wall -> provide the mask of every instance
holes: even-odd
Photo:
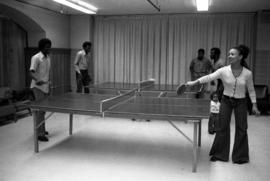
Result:
[[[0,86],[7,86],[13,89],[20,89],[25,87],[25,68],[24,70],[25,64],[25,58],[24,49],[27,44],[27,35],[25,30],[12,21],[7,18],[0,18],[0,74]]]
[[[0,0],[0,9],[2,14],[4,11],[8,11],[8,9],[3,7],[1,10],[1,5],[7,6],[21,13],[25,16],[29,18],[30,20],[21,19],[17,20],[21,26],[27,30],[28,34],[28,47],[36,47],[37,43],[40,38],[45,36],[51,39],[53,43],[53,48],[62,48],[71,49],[70,59],[70,63],[71,69],[70,68],[72,91],[75,87],[75,75],[73,67],[73,63],[76,52],[80,49],[83,41],[88,40],[93,41],[93,26],[94,22],[93,17],[87,15],[75,16],[70,16],[61,14],[35,7],[24,4],[13,0]],[[270,15],[269,11],[260,11],[258,14],[257,25],[256,54],[254,66],[255,66],[254,73],[254,79],[256,84],[266,84],[270,87],[270,40]],[[23,16],[13,11],[9,13],[15,17],[19,18]],[[31,23],[36,24],[37,28],[33,28]]]
[[[40,26],[42,30],[44,30],[46,37],[52,40],[53,44],[51,45],[55,48],[70,48],[70,16],[46,10],[36,7],[32,6],[12,0],[0,0],[0,4],[10,7],[14,11],[10,12],[4,9],[10,16],[17,18],[17,21],[27,32],[28,30],[29,37],[29,41],[28,43],[29,47],[36,47],[37,43],[41,36],[43,36],[42,31],[34,31],[38,29],[30,29],[31,27],[29,25],[32,21],[36,23],[36,26]],[[18,18],[22,18],[13,13],[17,11],[21,13],[31,20],[19,19]],[[19,21],[25,22],[20,24]],[[16,18],[15,21],[16,23]]]
[[[5,15],[22,27],[27,33],[28,37],[28,46],[29,48],[25,49],[26,56],[25,57],[26,68],[25,73],[26,81],[29,85],[29,72],[30,62],[31,56],[38,50],[35,50],[40,39],[46,37],[52,40],[52,50],[51,54],[52,60],[52,83],[53,93],[57,93],[69,91],[71,82],[70,79],[70,59],[70,16],[32,6],[12,0],[0,0],[0,10],[1,14]]]
[[[257,44],[256,54],[256,58],[254,64],[255,65],[254,78],[255,84],[266,84],[270,88],[270,37],[270,11],[259,11],[257,15],[257,40],[256,44]]]
[[[65,15],[40,8],[28,5],[12,0],[7,1],[3,0],[0,0],[0,10],[2,14],[5,14],[21,26],[27,31],[28,35],[28,47],[37,47],[37,43],[40,38],[46,37],[52,40],[52,47],[53,49],[57,48],[66,49],[70,51],[68,60],[70,68],[65,70],[69,70],[69,77],[72,91],[76,89],[75,72],[74,73],[73,63],[76,53],[81,47],[82,43],[85,41],[93,41],[93,17],[86,15]],[[93,67],[94,66],[90,65],[90,73],[93,77]],[[53,51],[54,53],[58,53],[58,51]],[[57,80],[54,82],[58,82]]]

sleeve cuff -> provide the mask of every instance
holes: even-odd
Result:
[[[257,97],[250,97],[252,103],[257,103],[256,98]]]

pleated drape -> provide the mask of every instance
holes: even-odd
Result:
[[[135,83],[150,78],[155,78],[157,83],[164,84],[176,84],[184,82],[190,79],[189,66],[192,59],[197,56],[197,49],[204,48],[206,52],[206,57],[209,57],[209,52],[212,47],[219,47],[221,50],[221,58],[227,59],[227,53],[231,47],[240,44],[245,44],[254,50],[254,35],[255,25],[254,18],[255,14],[251,13],[236,13],[234,14],[183,14],[161,15],[138,15],[116,16],[99,16],[95,18],[94,39],[94,59],[95,83],[110,82],[116,82]],[[248,59],[248,64],[252,67],[253,50]]]
[[[26,31],[12,21],[8,19],[0,19],[0,86],[7,86],[13,89],[20,89],[25,87],[25,59],[24,48],[26,47],[27,37]]]

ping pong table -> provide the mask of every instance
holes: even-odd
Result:
[[[160,96],[173,97],[180,97],[176,94],[176,90],[178,86],[179,85],[173,84],[157,84],[156,85],[154,81],[150,81],[146,80],[148,81],[142,81],[138,84],[139,83],[126,83],[110,82],[106,82],[99,84],[93,84],[89,86],[90,91],[91,93],[106,94],[120,94],[127,91],[134,89],[138,89],[141,95],[147,96],[162,97]],[[203,95],[202,91],[203,87],[199,87],[192,87],[187,89],[187,92],[181,97],[188,98],[186,97],[193,98],[203,98],[204,93]]]
[[[123,93],[133,89],[137,89],[138,90],[137,95],[141,96],[160,97],[165,97],[186,98],[192,98],[196,99],[201,98],[205,98],[204,89],[203,85],[194,87],[188,87],[183,95],[177,95],[176,90],[178,86],[179,85],[173,84],[155,84],[155,80],[145,80],[138,83],[128,83],[110,82],[106,82],[99,84],[93,84],[89,86],[90,92],[93,93],[102,94],[106,94],[119,95]],[[198,146],[201,146],[201,119],[199,123]],[[133,117],[132,120],[136,120]],[[151,121],[148,118],[147,121]]]
[[[204,118],[208,118],[209,114],[209,107],[210,101],[207,99],[200,99],[185,97],[147,96],[143,95],[142,85],[147,89],[148,85],[145,86],[142,84],[136,87],[128,87],[123,92],[118,95],[112,94],[107,94],[93,93],[89,94],[67,93],[60,95],[51,96],[43,100],[32,102],[29,106],[33,111],[34,133],[34,138],[35,152],[39,152],[38,138],[37,131],[41,124],[37,125],[37,112],[41,110],[44,111],[64,113],[69,114],[69,134],[72,135],[73,130],[73,114],[98,116],[101,117],[131,118],[140,119],[163,120],[167,121],[178,131],[192,144],[193,154],[192,171],[196,172],[197,168],[198,150],[201,140],[201,120]],[[193,138],[191,139],[180,130],[172,121],[185,121],[193,123]],[[122,90],[122,87],[117,90]]]

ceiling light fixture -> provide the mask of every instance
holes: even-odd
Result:
[[[99,9],[90,4],[79,0],[52,0],[54,1],[64,5],[72,8],[78,10],[87,14],[96,14],[96,11]]]
[[[209,5],[209,0],[196,0],[197,10],[198,11],[208,11]]]

